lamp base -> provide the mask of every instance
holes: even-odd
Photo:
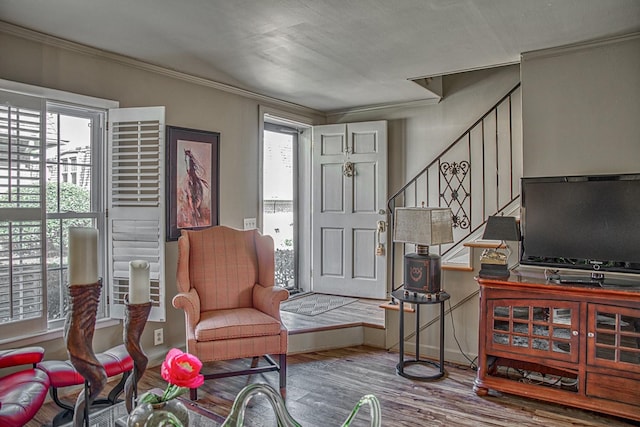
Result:
[[[441,256],[434,254],[424,254],[412,253],[404,256],[404,287],[407,291],[433,294],[441,292]]]
[[[508,278],[510,275],[510,270],[508,269],[506,264],[488,264],[482,263],[481,268],[479,272],[479,277],[484,278]]]

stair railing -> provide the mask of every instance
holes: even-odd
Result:
[[[393,195],[388,199],[390,233],[394,231],[394,212],[397,207],[418,207],[424,202],[427,207],[448,207],[453,211],[454,243],[430,247],[430,251],[437,251],[445,262],[447,256],[453,257],[457,252],[463,249],[463,244],[473,236],[477,236],[489,216],[505,211],[516,203],[519,197],[519,180],[522,175],[521,156],[522,148],[521,133],[514,131],[514,114],[521,114],[520,98],[520,82],[511,90],[449,146]],[[390,247],[391,265],[391,281],[395,283],[395,269],[396,243],[391,242]]]

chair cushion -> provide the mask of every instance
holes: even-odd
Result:
[[[0,425],[5,426],[23,426],[34,417],[44,402],[49,386],[49,378],[45,373],[37,369],[29,369],[8,375],[0,379]]]
[[[0,350],[0,368],[30,364],[34,364],[39,362],[43,359],[44,353],[44,348],[37,346],[25,347],[16,349]]]
[[[278,320],[273,318],[258,310],[251,308],[236,308],[238,309],[216,310],[202,312],[200,322],[196,325],[195,332],[196,341],[210,341],[250,337],[278,335],[281,329],[281,324]]]
[[[84,383],[84,379],[75,369],[70,361],[47,360],[39,363],[36,367],[46,373],[49,377],[52,387],[65,387]],[[95,356],[104,367],[107,377],[111,377],[133,369],[133,360],[126,350],[125,345],[119,345]]]

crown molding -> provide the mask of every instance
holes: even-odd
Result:
[[[394,103],[382,104],[369,105],[338,110],[329,111],[325,113],[327,117],[358,113],[396,109],[405,108],[418,108],[426,106],[438,104],[441,100],[440,96],[435,98],[430,98],[419,100]]]
[[[560,46],[544,49],[530,51],[521,53],[521,57],[523,61],[536,58],[553,57],[586,49],[591,48],[601,47],[606,45],[628,41],[640,38],[640,32],[636,32],[599,39],[590,40],[577,43]]]
[[[300,114],[320,116],[324,117],[325,113],[314,109],[247,90],[209,79],[192,75],[142,61],[137,59],[103,50],[42,33],[4,21],[0,21],[0,31],[12,35],[29,40],[42,43],[46,45],[112,61],[128,66],[168,77],[219,90],[246,98],[295,111]]]

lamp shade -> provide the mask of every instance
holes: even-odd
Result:
[[[394,242],[412,243],[427,246],[453,242],[453,230],[452,211],[448,208],[396,208],[395,213]]]
[[[482,238],[486,240],[516,241],[520,241],[520,232],[515,217],[507,216],[490,216],[487,221],[486,227]]]

